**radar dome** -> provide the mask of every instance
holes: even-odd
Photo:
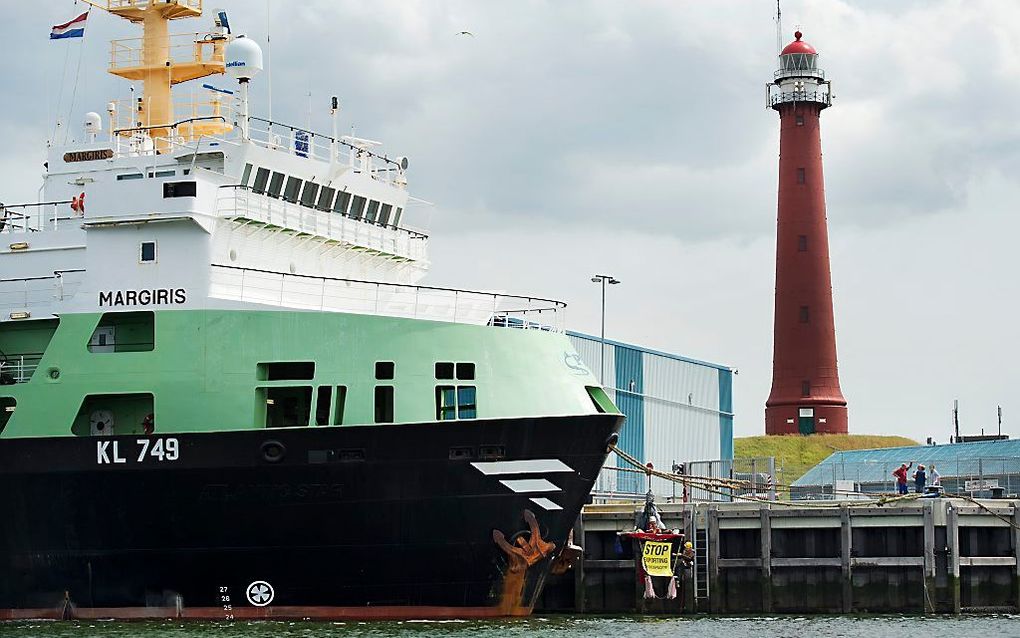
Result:
[[[84,120],[84,127],[86,131],[91,132],[102,131],[102,118],[98,113],[94,112],[85,113]]]
[[[240,35],[227,44],[225,54],[225,71],[237,80],[244,82],[249,80],[262,70],[263,66],[262,52],[260,46],[254,41],[244,36]]]

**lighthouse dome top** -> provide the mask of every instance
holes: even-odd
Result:
[[[801,40],[803,34],[799,30],[794,33],[795,39],[794,41],[790,43],[782,50],[781,55],[796,54],[808,54],[817,55],[816,49],[811,45]]]

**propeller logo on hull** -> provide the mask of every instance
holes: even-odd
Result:
[[[274,599],[275,593],[271,585],[265,581],[254,581],[246,588],[246,596],[249,603],[254,606],[259,607],[263,607],[269,605]]]

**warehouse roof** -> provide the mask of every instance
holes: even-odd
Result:
[[[733,371],[731,367],[726,365],[708,362],[635,345],[612,340],[607,338],[604,342],[608,345],[626,348],[649,354],[692,364],[710,367],[726,371]],[[568,336],[580,338],[598,342],[603,340],[599,337],[573,331],[567,331]]]
[[[902,463],[937,464],[939,473],[944,477],[956,475],[957,471],[970,474],[975,472],[979,461],[988,461],[981,469],[987,473],[998,472],[1002,459],[1008,459],[1011,465],[1020,464],[1020,439],[987,441],[927,446],[923,445],[846,451],[833,453],[794,482],[794,486],[829,485],[836,478],[852,479],[861,482],[879,482],[890,480],[890,473]]]

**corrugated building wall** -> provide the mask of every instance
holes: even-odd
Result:
[[[597,377],[604,377],[603,385],[627,419],[620,436],[621,449],[661,470],[670,471],[674,463],[733,458],[732,372],[729,367],[613,341],[571,332],[569,336],[577,352]],[[639,474],[603,470],[596,487],[597,491],[641,494],[646,490],[645,477]],[[652,488],[658,494],[672,494],[672,482],[654,478]],[[611,461],[619,467],[627,466],[618,457]],[[605,372],[601,375],[603,351]]]

